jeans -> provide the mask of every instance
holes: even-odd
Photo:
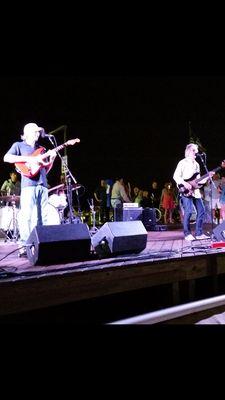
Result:
[[[31,186],[22,188],[21,192],[20,201],[20,210],[18,220],[19,229],[20,235],[20,239],[21,243],[26,243],[27,239],[28,239],[31,232],[33,226],[40,225],[47,225],[48,207],[48,189],[40,184],[36,186]],[[33,211],[34,207],[37,207],[37,220],[33,222]]]
[[[193,210],[193,204],[195,205],[197,213],[196,220],[196,236],[198,236],[202,234],[203,233],[202,228],[205,215],[205,209],[203,201],[201,198],[188,197],[182,196],[181,201],[182,201],[182,205],[184,209],[183,225],[184,235],[186,236],[191,233],[190,224],[190,220]]]

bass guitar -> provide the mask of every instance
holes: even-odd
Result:
[[[224,160],[221,165],[221,166],[214,169],[208,173],[196,179],[197,175],[199,175],[199,173],[198,172],[194,174],[191,178],[187,179],[184,179],[184,181],[189,183],[191,185],[191,189],[189,189],[185,188],[183,184],[179,184],[178,187],[178,189],[179,193],[186,197],[189,197],[193,195],[195,189],[199,189],[206,183],[200,183],[207,178],[209,179],[212,172],[216,173],[216,172],[225,167],[225,160]]]
[[[31,178],[35,177],[37,175],[41,168],[45,167],[46,168],[50,166],[52,162],[47,162],[43,160],[45,160],[49,157],[48,150],[45,154],[40,154],[45,150],[44,147],[40,147],[34,151],[29,157],[31,158],[31,161],[25,162],[19,162],[15,163],[16,170],[24,176]],[[52,150],[58,151],[69,145],[73,145],[80,142],[80,139],[76,138],[77,139],[73,139],[69,140],[63,144],[58,146]],[[35,162],[35,158],[33,157],[37,157],[38,155],[38,161]],[[40,162],[40,158],[41,156],[41,160]]]

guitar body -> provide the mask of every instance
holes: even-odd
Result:
[[[184,181],[189,183],[192,187],[191,189],[186,189],[183,184],[179,184],[178,186],[178,190],[183,196],[188,197],[192,196],[194,192],[195,189],[198,189],[202,187],[205,183],[198,183],[202,181],[202,180],[209,179],[213,174],[211,173],[215,173],[218,171],[222,168],[225,168],[225,160],[223,160],[220,166],[216,168],[204,175],[199,178],[197,178],[198,172],[193,175],[190,179],[184,179]]]
[[[50,165],[50,163],[46,164],[47,163],[42,164],[38,163],[20,162],[16,163],[15,164],[16,170],[24,176],[31,178],[35,177],[37,175],[41,168],[46,167]],[[44,150],[45,150],[44,147],[41,147],[37,149],[29,156],[32,157],[33,157],[41,155]]]
[[[198,179],[196,179],[196,178],[199,173],[197,172],[189,179],[184,179],[186,183],[187,182],[193,187],[190,189],[186,189],[183,184],[178,185],[179,193],[180,193],[185,196],[188,197],[192,196],[195,189],[200,188],[204,185],[202,184],[198,184]],[[203,179],[202,177],[201,179]]]
[[[24,176],[31,178],[35,177],[39,172],[41,168],[48,168],[51,164],[51,162],[47,162],[43,160],[48,157],[48,152],[43,154],[43,158],[42,162],[34,162],[34,160],[31,162],[19,162],[15,163],[16,170]],[[80,142],[80,139],[76,138],[77,139],[73,139],[69,140],[65,143],[53,149],[53,150],[58,151],[69,145],[73,145]],[[34,157],[42,155],[43,151],[45,151],[45,147],[39,147],[28,157]]]

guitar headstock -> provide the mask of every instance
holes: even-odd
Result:
[[[80,139],[78,138],[74,139],[72,139],[67,141],[65,144],[65,146],[70,145],[74,145],[76,143],[80,143]]]

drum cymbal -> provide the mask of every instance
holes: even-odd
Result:
[[[48,189],[48,191],[49,193],[53,191],[58,191],[58,190],[66,192],[67,190],[67,188],[65,184],[60,184],[52,188]],[[82,187],[82,185],[77,183],[76,184],[72,184],[72,186],[71,184],[72,190],[76,190]]]
[[[57,190],[61,190],[59,189],[64,190],[64,186],[66,186],[64,184],[60,184],[52,188],[48,189],[48,193],[49,192]]]
[[[15,201],[16,202],[20,201],[20,196],[16,195],[11,195],[7,196],[0,196],[0,200],[4,201],[9,202]]]
[[[77,183],[72,185],[72,190],[75,190],[81,188],[82,186],[83,185]]]
[[[72,191],[75,190],[76,190],[82,187],[82,185],[77,183],[75,184],[73,184],[71,185]],[[61,190],[67,191],[67,187],[65,186],[64,189]]]

